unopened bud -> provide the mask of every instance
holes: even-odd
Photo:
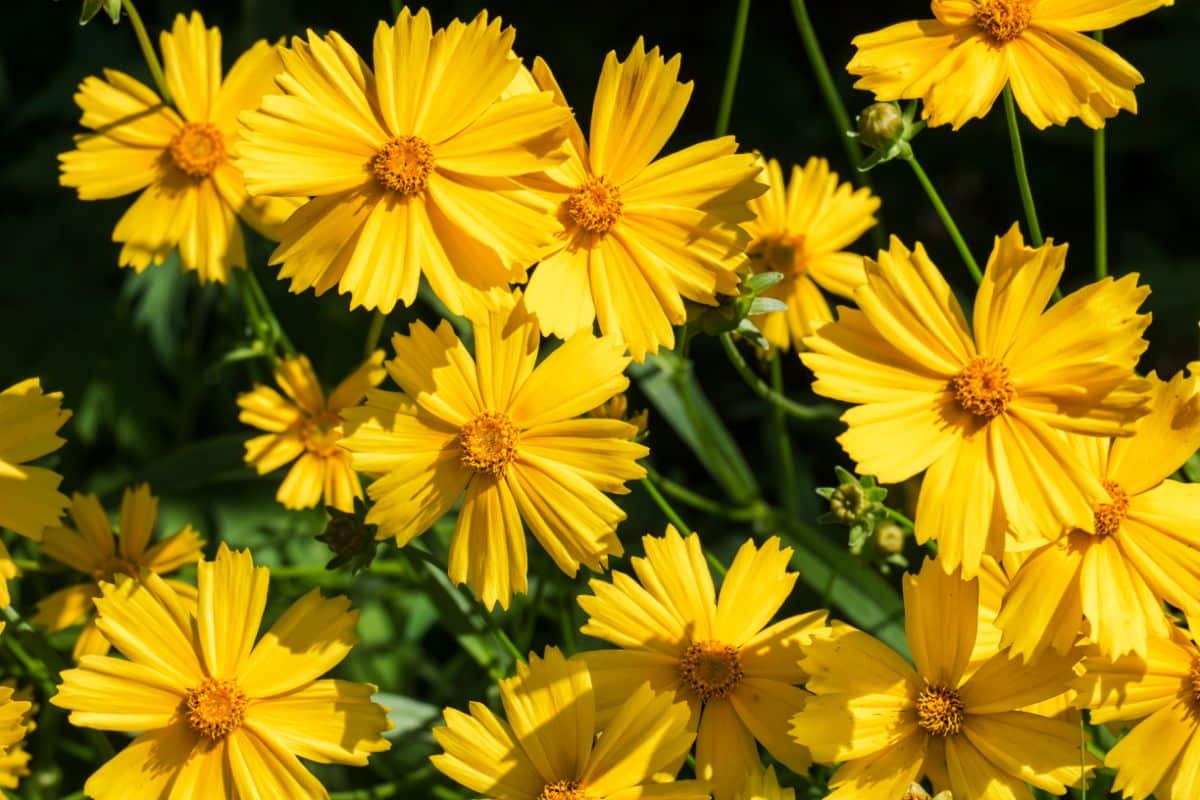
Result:
[[[851,524],[860,519],[871,509],[872,504],[862,486],[854,482],[847,482],[838,486],[829,498],[830,509],[837,519],[846,524]]]
[[[326,569],[338,569],[347,565],[353,573],[368,567],[373,560],[377,549],[375,531],[375,526],[367,524],[365,520],[365,507],[357,500],[354,512],[346,512],[328,507],[329,520],[323,533],[315,538],[326,544],[333,556]]]
[[[896,103],[882,102],[870,105],[857,116],[857,132],[862,143],[872,149],[885,149],[901,137],[905,130],[906,122],[900,108]]]
[[[885,555],[895,555],[903,552],[905,541],[905,530],[898,524],[891,521],[884,521],[875,528],[875,541],[877,549]]]
[[[933,797],[919,784],[913,783],[900,800],[953,800],[950,790],[943,791]]]

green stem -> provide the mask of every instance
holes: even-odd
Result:
[[[913,154],[906,159],[941,220],[966,266],[977,283],[982,282],[982,273],[977,263],[971,253],[960,231],[933,184]]]
[[[1107,192],[1106,165],[1106,127],[1100,127],[1094,131],[1093,138],[1094,221],[1095,229],[1095,275],[1097,280],[1105,278],[1108,274]],[[1097,31],[1092,35],[1097,42],[1103,43],[1103,32]]]
[[[769,515],[769,508],[764,505],[734,508],[726,507],[667,478],[652,468],[647,467],[648,474],[663,494],[705,513],[731,520],[747,522],[759,520]]]
[[[683,520],[663,495],[652,478],[648,474],[641,482],[643,487],[668,520],[678,531],[681,535],[685,536],[692,532],[692,528]]]
[[[884,507],[885,514],[888,518],[904,527],[909,533],[913,532],[915,527],[912,520],[902,513],[889,507]]]
[[[369,358],[377,347],[381,339],[387,315],[380,311],[376,311],[373,316],[369,327],[364,350],[364,357]]]
[[[784,510],[790,519],[798,516],[797,497],[795,491],[795,465],[790,437],[783,409],[775,404],[772,408],[772,425],[774,436],[777,442],[779,462],[781,467],[779,492]],[[774,352],[771,363],[771,387],[777,396],[785,396],[782,377],[782,363],[779,352]]]
[[[1041,247],[1044,242],[1030,185],[1023,147],[1020,134],[1017,112],[1011,87],[1006,84],[1003,93],[1007,124],[1016,174],[1025,216],[1029,230],[1031,243],[1035,247]]]
[[[160,61],[140,16],[132,0],[122,0],[122,4],[137,38],[145,60],[161,97],[166,104],[172,104],[172,99]]]
[[[715,130],[715,137],[725,136],[728,130],[744,46],[751,0],[739,0],[734,26],[731,46]]]
[[[273,311],[262,287],[253,271],[248,267],[245,272],[252,292],[259,307],[259,313],[268,325],[273,339],[283,350],[288,356],[295,356],[297,351]]]
[[[788,415],[806,421],[837,419],[842,414],[841,409],[831,404],[805,405],[794,402],[772,388],[751,370],[737,349],[731,334],[727,332],[719,336],[721,345],[731,363],[744,381],[754,393]]]

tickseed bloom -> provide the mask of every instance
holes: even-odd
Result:
[[[1007,83],[1024,115],[1038,128],[1064,124],[1077,116],[1090,127],[1100,128],[1121,110],[1137,112],[1134,88],[1143,82],[1142,74],[1118,55],[1083,32],[1110,28],[1163,6],[1174,5],[1172,0],[932,0],[934,19],[903,22],[852,40],[858,51],[846,68],[860,78],[855,87],[873,92],[878,101],[922,98],[924,116],[933,125],[952,124],[956,130],[972,118],[985,117]]]
[[[621,420],[578,418],[629,386],[623,371],[629,362],[619,343],[581,330],[535,367],[539,344],[538,323],[517,295],[474,319],[474,358],[444,320],[435,331],[416,321],[408,334],[393,337],[395,357],[384,365],[402,392],[369,391],[364,405],[344,411],[347,433],[341,444],[353,453],[353,468],[378,478],[367,488],[373,503],[365,521],[378,526],[378,538],[392,538],[402,547],[429,528],[463,496],[449,555],[449,576],[455,583],[468,583],[485,606],[508,606],[512,593],[527,591],[527,558],[523,522],[564,573],[575,575],[581,563],[598,572],[611,556],[624,552],[614,530],[625,514],[606,494],[627,493],[625,482],[645,476],[637,461],[649,451],[631,440],[637,428]]]
[[[808,675],[798,666],[799,651],[823,625],[826,612],[816,611],[770,623],[791,592],[798,574],[786,570],[793,551],[772,537],[760,548],[748,540],[739,550],[717,594],[697,535],[684,538],[669,525],[663,538],[643,537],[645,557],[631,559],[636,578],[615,572],[611,583],[591,580],[592,595],[581,596],[578,603],[590,617],[581,632],[622,648],[590,651],[580,655],[592,670],[600,713],[605,714],[645,683],[657,692],[669,692],[689,704],[691,729],[697,730],[696,775],[713,783],[715,800],[733,800],[751,770],[761,770],[756,741],[788,768],[802,774],[810,764],[809,752],[787,736],[788,719],[803,707],[805,692],[799,687]]]
[[[1146,383],[1135,378],[1132,368],[1147,345],[1141,336],[1151,317],[1135,313],[1150,289],[1137,286],[1137,274],[1092,283],[1046,309],[1064,267],[1067,246],[1026,247],[1016,225],[1003,237],[997,239],[975,300],[973,326],[969,326],[951,289],[919,243],[912,253],[895,238],[876,261],[866,259],[867,284],[854,292],[859,309],[839,308],[839,319],[803,341],[811,351],[800,356],[816,375],[815,392],[858,405],[842,415],[849,428],[839,439],[861,474],[875,474],[881,483],[897,483],[926,470],[917,506],[915,532],[919,542],[937,539],[942,568],[974,578],[984,553],[1000,559],[1009,527],[1023,538],[1054,538],[1069,521],[1092,512],[1084,494],[1099,489],[1096,479],[1065,463],[1052,442],[1061,430],[1095,436],[1128,435],[1147,402]]]
[[[607,726],[597,726],[596,698],[587,665],[578,659],[565,659],[556,648],[547,648],[542,659],[531,653],[528,665],[517,663],[517,675],[499,682],[500,698],[508,721],[500,718],[480,702],[471,702],[468,714],[448,707],[444,712],[445,726],[434,728],[433,736],[445,752],[432,757],[433,766],[472,792],[493,800],[619,800],[650,797],[663,800],[708,800],[708,785],[694,780],[670,781],[689,750],[695,734],[687,730],[688,708],[667,694],[655,694],[645,685],[630,694]]]
[[[1104,765],[1118,771],[1112,789],[1130,800],[1143,800],[1152,794],[1158,800],[1190,800],[1200,794],[1200,648],[1196,643],[1197,622],[1191,619],[1188,630],[1171,626],[1165,636],[1151,636],[1144,658],[1132,654],[1113,661],[1097,652],[1084,661],[1085,674],[1077,680],[1080,707],[1091,708],[1090,721],[1097,725],[1138,721],[1106,755]]]
[[[774,767],[769,767],[764,773],[756,769],[750,773],[743,786],[736,796],[736,800],[795,800],[795,790],[788,788],[781,788],[778,782]]]
[[[715,306],[719,294],[735,294],[749,239],[741,224],[753,218],[746,202],[763,192],[753,154],[738,154],[734,136],[702,142],[655,160],[678,124],[691,95],[693,83],[679,83],[680,57],[664,60],[657,47],[647,52],[640,37],[623,63],[613,51],[605,59],[593,102],[588,142],[576,122],[570,122],[566,162],[548,171],[539,188],[556,204],[560,230],[553,252],[544,256],[530,279],[526,302],[540,320],[543,333],[566,338],[598,320],[601,331],[624,342],[636,361],[674,342],[673,326],[687,321],[684,299]],[[531,73],[539,88],[552,90],[565,107],[566,101],[547,65],[538,58]]]
[[[358,617],[344,597],[324,598],[316,588],[288,608],[262,639],[255,644],[267,598],[269,570],[254,565],[249,551],[231,552],[222,544],[215,560],[198,564],[198,597],[194,611],[156,574],[105,585],[96,603],[98,628],[125,658],[85,655],[77,668],[65,671],[53,704],[69,710],[72,725],[140,734],[89,778],[83,790],[95,800],[156,799],[169,795],[229,800],[236,798],[328,798],[328,793],[296,757],[318,762],[365,766],[369,755],[390,747],[380,734],[390,727],[384,708],[372,702],[373,685],[318,678],[343,660],[357,640],[353,632]]]
[[[1072,661],[1052,653],[1028,665],[997,652],[968,678],[963,677],[973,651],[977,624],[979,581],[965,580],[927,559],[919,575],[906,575],[903,586],[907,638],[916,668],[873,637],[839,621],[803,650],[800,665],[810,676],[806,687],[812,694],[792,721],[792,734],[821,763],[845,762],[831,775],[829,800],[892,800],[905,797],[912,783],[928,775],[937,790],[949,788],[954,796],[974,800],[1007,800],[1032,797],[1025,783],[1058,795],[1082,779],[1078,725],[1017,709],[1060,693],[1072,677]]]
[[[766,193],[749,204],[758,217],[744,226],[752,238],[748,251],[752,267],[759,272],[780,272],[785,278],[762,294],[781,300],[788,306],[787,311],[753,318],[769,343],[785,351],[834,317],[821,289],[852,299],[854,290],[866,282],[862,256],[844,250],[873,226],[880,201],[866,188],[855,190],[849,183],[841,182],[824,159],[810,158],[803,168],[793,165],[789,182],[785,183],[780,165],[775,159],[767,161],[762,171],[770,187]]]
[[[384,378],[383,351],[377,350],[326,396],[308,358],[303,355],[281,358],[276,365],[275,380],[283,394],[268,386],[259,385],[238,397],[239,421],[268,433],[249,439],[245,445],[245,461],[262,475],[294,462],[276,493],[276,500],[287,509],[304,509],[323,504],[345,512],[353,511],[355,499],[363,497],[361,483],[350,462],[350,454],[338,442],[343,433],[340,413],[347,408],[361,402],[368,390],[378,385]]]
[[[73,655],[77,662],[85,654],[103,654],[109,652],[109,644],[92,619],[93,599],[101,596],[101,583],[114,581],[119,573],[136,579],[145,570],[164,575],[201,559],[204,542],[189,524],[159,543],[151,545],[157,515],[158,499],[151,494],[149,486],[145,484],[125,490],[119,514],[119,536],[115,535],[106,512],[95,495],[74,494],[69,511],[74,527],[51,527],[45,533],[41,549],[46,556],[87,576],[88,580],[54,592],[40,601],[33,622],[55,632],[82,622],[87,623],[76,642]],[[196,589],[181,581],[167,580],[167,584],[181,597],[194,602]]]
[[[240,57],[222,81],[220,31],[206,27],[198,11],[189,16],[177,15],[171,32],[161,35],[164,70],[174,107],[168,106],[153,90],[123,72],[107,69],[103,78],[89,77],[82,82],[74,99],[83,111],[81,124],[92,131],[76,137],[76,150],[60,155],[62,185],[75,188],[82,200],[108,199],[142,191],[114,229],[113,240],[122,244],[118,264],[141,271],[151,264],[160,264],[178,247],[184,269],[195,271],[200,282],[227,281],[231,269],[248,265],[239,217],[268,238],[299,204],[298,200],[248,196],[241,174],[229,158],[238,141],[236,115],[257,105],[281,67],[276,48],[261,39]]]
[[[30,378],[0,391],[0,526],[37,541],[41,540],[44,528],[57,523],[70,500],[58,490],[62,477],[49,469],[27,465],[59,449],[66,441],[56,434],[70,417],[72,412],[62,409],[62,393],[44,393],[38,378]],[[0,545],[1,561],[12,562],[7,552]],[[4,588],[2,605],[8,606],[8,593]]]
[[[1014,653],[1029,657],[1052,645],[1062,651],[1072,645],[1082,629],[1103,655],[1112,659],[1130,652],[1145,656],[1149,639],[1167,637],[1171,624],[1164,614],[1163,600],[1193,616],[1200,616],[1200,485],[1168,479],[1200,446],[1200,403],[1196,378],[1179,373],[1166,383],[1152,375],[1150,413],[1138,421],[1134,436],[1115,439],[1069,436],[1066,445],[1077,463],[1103,486],[1062,537],[1032,553],[1014,576],[999,621]]]
[[[12,691],[11,700],[15,702],[24,702],[28,706],[21,717],[21,723],[24,728],[24,734],[21,740],[0,748],[0,788],[17,789],[21,780],[30,774],[28,766],[31,756],[23,744],[27,738],[37,727],[34,718],[38,707],[32,702],[33,692],[30,686],[19,686],[15,680],[9,679],[3,682],[3,687]]]
[[[501,287],[522,279],[550,242],[557,224],[551,206],[512,178],[538,172],[562,160],[561,146],[570,114],[546,92],[506,93],[521,64],[512,50],[515,32],[483,12],[467,25],[457,20],[434,34],[428,12],[402,10],[393,27],[381,22],[374,33],[373,71],[340,35],[296,37],[282,54],[285,70],[276,80],[282,93],[267,96],[258,110],[242,116],[245,139],[239,158],[251,192],[313,198],[283,227],[281,244],[270,258],[296,293],[312,287],[319,295],[334,286],[351,296],[351,305],[391,312],[396,303],[412,304],[422,272],[451,311],[463,313],[474,289]]]

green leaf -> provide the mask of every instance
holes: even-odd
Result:
[[[787,310],[787,305],[782,301],[775,298],[763,297],[756,297],[749,306],[748,311],[748,315],[755,315],[782,312]]]
[[[81,25],[86,25],[102,9],[106,12],[114,24],[119,23],[121,12],[121,0],[83,0],[80,22]]]
[[[423,735],[439,719],[441,710],[436,706],[406,696],[386,693],[377,693],[372,696],[372,700],[388,708],[388,718],[394,727],[383,733],[384,738],[391,739],[409,735]]]
[[[203,440],[179,449],[164,457],[147,465],[140,473],[160,492],[181,492],[212,484],[234,481],[252,481],[257,479],[255,472],[243,462],[245,434],[230,434]]]
[[[784,274],[777,272],[763,272],[751,276],[745,279],[742,284],[743,294],[751,294],[757,296],[767,289],[783,280]]]

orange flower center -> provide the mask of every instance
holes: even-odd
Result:
[[[338,442],[342,435],[341,421],[339,417],[331,411],[327,411],[306,421],[301,431],[301,437],[307,450],[315,455],[329,457],[340,449]]]
[[[112,582],[117,574],[121,574],[136,578],[140,571],[138,565],[114,555],[92,573],[94,580],[98,583],[102,581]]]
[[[726,697],[738,686],[744,676],[738,650],[730,645],[712,640],[690,644],[679,664],[682,682],[704,702]]]
[[[424,190],[435,162],[433,151],[428,143],[416,136],[406,136],[394,139],[383,146],[373,157],[370,163],[375,178],[383,187],[406,196],[411,196]]]
[[[1192,703],[1194,708],[1200,711],[1200,656],[1196,656],[1191,663],[1188,673],[1188,680],[1192,695]]]
[[[1127,493],[1116,483],[1104,480],[1103,484],[1113,502],[1097,504],[1094,510],[1094,533],[1098,536],[1107,536],[1116,534],[1128,513],[1129,507],[1129,499]]]
[[[488,411],[481,414],[461,428],[458,437],[462,464],[473,471],[499,476],[506,466],[516,458],[520,434],[519,430],[509,417],[502,413]]]
[[[585,800],[585,796],[578,782],[565,780],[546,785],[535,800]]]
[[[917,720],[920,727],[930,734],[943,737],[958,734],[961,730],[965,714],[965,708],[960,696],[956,690],[943,686],[926,686],[916,699]]]
[[[974,357],[950,382],[950,388],[959,406],[964,410],[978,417],[991,419],[1004,412],[1007,406],[1016,397],[1016,391],[1007,366],[995,359],[988,357]]]
[[[248,701],[246,696],[233,681],[209,678],[198,688],[189,690],[186,696],[187,720],[194,729],[210,739],[220,739],[239,727],[243,722]]]
[[[204,178],[211,174],[226,158],[226,151],[223,136],[215,125],[205,122],[188,122],[169,142],[169,151],[173,161],[180,170],[194,178]]]
[[[762,239],[752,244],[748,251],[751,256],[757,256],[761,259],[759,268],[763,271],[777,272],[789,276],[802,274],[805,270],[805,263],[802,257],[805,239],[802,235],[779,234]]]
[[[994,42],[1002,44],[1017,38],[1029,27],[1032,17],[1032,8],[1029,0],[980,0],[975,15],[975,22]]]
[[[623,206],[619,188],[602,177],[589,179],[566,200],[566,209],[569,217],[582,228],[591,233],[602,235],[608,232],[621,217]]]

